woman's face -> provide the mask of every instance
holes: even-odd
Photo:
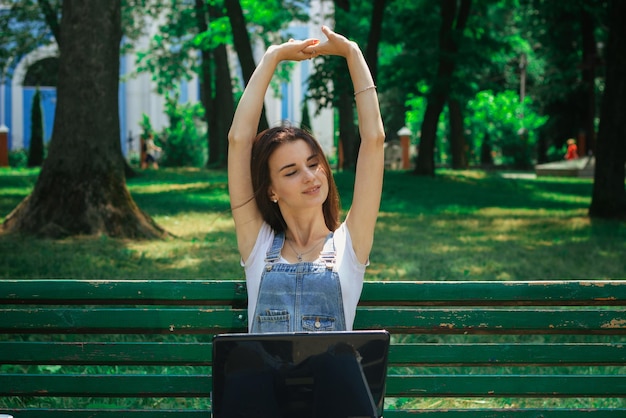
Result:
[[[275,150],[269,158],[270,184],[269,196],[271,200],[278,199],[282,210],[288,207],[295,209],[302,208],[321,207],[327,198],[329,189],[327,175],[321,163],[324,156],[316,154],[305,141],[300,139],[290,142],[284,143]]]

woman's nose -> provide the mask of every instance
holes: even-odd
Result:
[[[304,173],[304,178],[305,182],[309,182],[313,179],[314,179],[316,171],[316,168],[311,168],[307,167]]]

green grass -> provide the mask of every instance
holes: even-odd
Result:
[[[592,220],[587,215],[593,183],[590,179],[509,177],[502,173],[488,173],[481,171],[444,171],[433,178],[417,177],[405,172],[390,172],[386,174],[382,205],[367,280],[533,280],[556,279],[626,279],[626,223]],[[162,169],[158,171],[145,171],[127,184],[137,204],[175,237],[162,240],[123,240],[106,237],[76,237],[60,240],[37,239],[27,236],[0,234],[0,278],[49,278],[226,279],[241,279],[242,275],[228,200],[226,175],[224,171]],[[38,170],[2,170],[0,174],[0,215],[5,216],[33,189]],[[340,172],[335,175],[345,209],[350,206],[353,173]]]

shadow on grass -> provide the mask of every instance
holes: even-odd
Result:
[[[442,212],[463,214],[474,213],[479,209],[493,207],[533,211],[551,209],[567,210],[574,209],[587,209],[592,186],[590,182],[565,183],[554,180],[553,182],[524,179],[508,179],[495,175],[489,175],[479,178],[464,176],[459,173],[450,172],[434,177],[421,177],[406,173],[390,173],[386,176],[381,211],[406,213],[416,215],[427,213],[433,214]]]
[[[613,222],[591,221],[587,216],[592,186],[591,180],[552,178],[538,179],[504,178],[496,173],[443,171],[435,177],[418,177],[402,172],[386,173],[381,213],[367,278],[384,280],[514,280],[626,278],[626,225]],[[143,172],[127,184],[137,204],[160,224],[178,237],[158,241],[131,241],[110,239],[106,237],[79,237],[58,241],[42,240],[26,237],[0,235],[0,277],[142,278],[147,279],[229,279],[242,277],[229,204],[225,171],[189,170],[161,170]],[[34,174],[4,176],[0,172],[0,210],[7,214],[29,193],[36,179]],[[354,176],[350,171],[335,175],[344,209],[349,208]]]

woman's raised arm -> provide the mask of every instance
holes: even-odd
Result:
[[[264,101],[265,94],[274,73],[279,62],[286,60],[300,61],[311,57],[311,52],[305,52],[306,48],[316,45],[319,41],[314,39],[303,41],[290,41],[282,44],[269,47],[256,68],[246,87],[237,107],[228,136],[229,141],[228,162],[228,182],[231,207],[235,224],[238,246],[242,258],[246,260],[253,248],[260,228],[263,222],[254,198],[250,168],[252,142],[256,135]]]
[[[379,210],[382,191],[384,168],[384,144],[385,136],[376,89],[368,66],[360,49],[357,44],[332,31],[324,26],[322,30],[329,40],[313,48],[321,54],[336,55],[342,56],[346,59],[354,88],[361,142],[357,162],[353,201],[347,217],[346,222],[352,238],[353,247],[359,260],[364,263],[368,260],[369,255],[373,243],[374,231]]]

